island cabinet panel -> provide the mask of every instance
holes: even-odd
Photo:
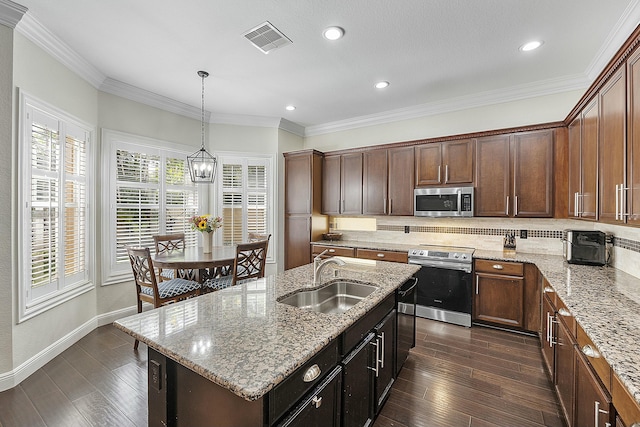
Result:
[[[368,150],[363,153],[363,204],[362,209],[364,215],[386,215],[388,204],[388,150],[384,149],[372,150]]]
[[[373,329],[377,339],[376,352],[378,356],[377,360],[374,364],[374,379],[375,383],[374,392],[374,402],[375,406],[374,411],[377,414],[381,410],[383,405],[388,397],[395,379],[395,359],[396,355],[395,336],[397,315],[395,310],[393,310]]]
[[[475,216],[512,217],[553,217],[553,195],[554,130],[539,131],[509,134],[479,138],[476,147],[476,177]]]
[[[586,427],[603,427],[609,425],[614,422],[613,409],[610,395],[601,383],[595,372],[590,368],[589,363],[582,352],[576,346],[575,355],[576,373],[575,396],[575,426]]]
[[[626,211],[628,223],[634,225],[640,225],[640,49],[638,49],[627,61],[628,99],[628,109],[627,116],[628,124],[627,147],[627,185],[626,194],[627,200]]]
[[[626,86],[625,69],[623,66],[615,73],[601,90],[599,95],[600,109],[599,162],[599,220],[605,222],[624,222],[625,187],[626,111]]]
[[[414,178],[414,147],[401,147],[388,150],[388,161],[389,169],[388,192],[389,206],[387,211],[389,215],[402,215],[409,216],[413,215]]]
[[[343,398],[342,415],[343,427],[362,427],[370,425],[374,417],[373,408],[373,374],[372,368],[374,364],[375,352],[371,350],[376,343],[375,333],[369,332],[354,350],[344,358],[342,365],[344,370],[343,385]]]

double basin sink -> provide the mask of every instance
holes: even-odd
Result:
[[[311,290],[303,290],[281,299],[278,302],[300,308],[323,313],[343,313],[354,306],[360,301],[368,296],[378,288],[375,286],[354,282],[339,280],[330,283],[317,289]]]

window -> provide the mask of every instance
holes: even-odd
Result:
[[[25,320],[92,288],[90,281],[90,201],[89,197],[92,143],[92,127],[26,94],[20,93],[21,114],[20,151],[21,173],[19,179],[21,205],[20,272],[20,320]]]
[[[191,153],[188,148],[181,149],[170,143],[112,131],[104,130],[103,137],[109,184],[108,199],[109,212],[108,225],[104,229],[104,240],[111,242],[105,258],[106,269],[103,284],[107,284],[130,279],[131,273],[126,247],[133,246],[154,247],[153,235],[160,234],[185,233],[186,246],[197,246],[197,232],[191,229],[187,219],[199,212],[200,194],[201,188],[191,183],[187,167],[186,156]]]
[[[220,164],[218,170],[218,202],[223,220],[223,226],[217,243],[227,245],[239,243],[248,240],[248,233],[272,234],[274,229],[273,196],[274,181],[272,172],[273,156],[256,157],[258,156],[247,157],[241,154],[236,155],[223,155],[219,157]],[[268,261],[273,262],[275,240],[272,236],[269,249]]]

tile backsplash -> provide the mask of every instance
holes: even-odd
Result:
[[[375,221],[375,232],[368,217],[366,229],[358,229],[357,218],[347,223],[351,229],[339,228],[344,221],[331,220],[332,228],[343,233],[343,239],[347,240],[398,243],[413,245],[429,244],[472,247],[485,250],[502,250],[503,238],[507,233],[514,233],[516,237],[516,247],[518,252],[543,253],[562,255],[563,249],[562,238],[566,229],[599,230],[614,236],[611,251],[611,265],[632,275],[640,278],[640,229],[629,227],[566,219],[477,218],[427,218],[405,217],[373,217]],[[526,232],[526,238],[520,238],[521,231]]]

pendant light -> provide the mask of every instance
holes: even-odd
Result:
[[[197,74],[202,78],[202,94],[201,117],[201,149],[189,156],[187,156],[188,166],[192,182],[197,183],[213,183],[215,178],[217,166],[217,159],[205,150],[205,109],[204,86],[204,79],[209,76],[209,73],[205,71],[198,71]]]

